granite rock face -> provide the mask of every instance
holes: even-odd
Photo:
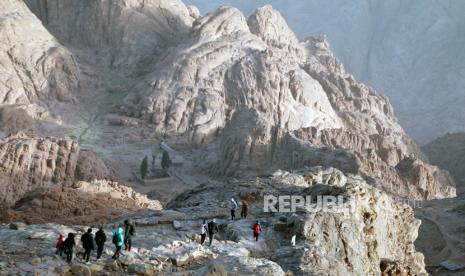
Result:
[[[2,123],[15,127],[15,122],[11,122],[11,117],[31,118],[46,119],[50,114],[50,106],[55,102],[70,102],[74,100],[73,91],[77,88],[79,75],[78,65],[70,52],[64,47],[44,28],[40,22],[21,0],[4,0],[2,4],[2,8],[0,12],[0,58],[0,110],[2,114]]]
[[[41,138],[37,139],[19,135],[4,138],[0,142],[0,184],[1,201],[3,204],[10,205],[23,196],[28,191],[33,189],[53,186],[70,185],[74,182],[74,174],[79,153],[79,145],[74,141],[65,139],[49,138]]]
[[[136,100],[131,96],[132,102],[139,102],[141,115],[154,123],[160,133],[170,136],[184,136],[190,144],[201,145],[214,141],[218,143],[217,151],[218,165],[214,170],[226,175],[235,175],[250,171],[255,172],[275,166],[302,166],[306,163],[296,161],[295,155],[306,155],[307,160],[313,159],[309,151],[316,152],[325,163],[312,162],[316,165],[335,163],[331,159],[337,156],[331,149],[350,157],[356,164],[351,172],[360,172],[376,179],[390,192],[421,199],[450,197],[455,195],[454,183],[447,174],[421,160],[422,154],[400,126],[386,97],[380,95],[370,87],[357,82],[331,53],[327,41],[323,38],[311,38],[300,43],[280,15],[269,6],[265,6],[254,13],[248,20],[235,8],[223,7],[195,21],[189,37],[182,42],[175,50],[171,50],[161,65],[163,69],[147,75],[147,81],[152,87],[142,85],[138,87],[140,99]],[[418,177],[408,178],[395,168],[402,160],[413,155],[418,159]],[[307,150],[288,148],[290,138],[306,145]]]
[[[247,19],[239,10],[229,7],[222,7],[202,17],[193,7],[188,7],[178,0],[168,5],[162,1],[92,1],[86,5],[78,5],[73,1],[60,2],[53,0],[37,1],[31,0],[27,3],[55,36],[71,48],[100,54],[99,61],[110,69],[120,71],[137,80],[125,98],[121,116],[138,117],[142,122],[154,124],[156,133],[167,138],[182,138],[188,146],[201,147],[214,144],[213,163],[204,167],[223,175],[256,174],[270,169],[300,167],[307,165],[332,165],[347,172],[360,173],[377,180],[378,184],[389,192],[420,199],[451,197],[455,195],[454,183],[447,174],[423,161],[421,152],[398,123],[389,101],[370,87],[356,81],[333,55],[326,40],[322,37],[299,41],[280,14],[270,6],[259,8]],[[401,161],[413,154],[416,158],[416,176],[412,177],[395,168]]]
[[[96,52],[95,63],[102,63],[130,74],[137,74],[146,66],[151,67],[157,62],[164,49],[177,42],[191,27],[193,19],[188,8],[179,0],[166,1],[160,0],[141,1],[137,0],[100,0],[96,1],[90,0],[82,1],[64,0],[27,0],[26,2],[34,13],[39,17],[50,32],[61,42],[76,48],[85,49],[91,49]]]

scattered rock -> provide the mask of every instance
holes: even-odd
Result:
[[[16,223],[11,223],[9,224],[9,228],[13,230],[25,230],[27,227],[28,226],[24,223],[18,222]]]
[[[131,273],[135,273],[139,275],[152,275],[154,274],[154,270],[153,269],[150,265],[146,264],[130,264],[128,267],[128,272]]]
[[[181,228],[183,227],[181,222],[176,220],[175,219],[172,223],[173,227],[177,230],[183,229]]]
[[[91,271],[88,266],[81,264],[73,264],[72,266],[71,264],[71,269],[74,275],[75,276],[91,276]]]

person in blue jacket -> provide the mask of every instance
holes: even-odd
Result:
[[[118,259],[120,255],[121,250],[124,243],[124,237],[123,233],[124,233],[122,224],[120,224],[117,228],[113,234],[113,236],[112,241],[115,246],[116,247],[115,252],[112,258],[114,259]]]

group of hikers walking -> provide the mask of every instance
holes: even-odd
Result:
[[[86,233],[81,235],[81,242],[84,250],[83,259],[87,264],[90,260],[91,252],[97,248],[97,252],[96,260],[100,259],[103,253],[105,243],[107,240],[106,234],[101,226],[94,236],[92,233],[92,228],[89,228]],[[115,247],[115,252],[112,258],[117,259],[120,257],[123,244],[126,251],[130,251],[132,246],[132,239],[136,234],[135,227],[129,220],[125,220],[123,224],[118,225],[112,236],[112,242]],[[64,253],[69,264],[73,259],[74,249],[76,245],[74,233],[69,233],[66,240],[64,234],[60,234],[56,246],[56,254],[62,257]],[[210,247],[216,234],[219,232],[219,228],[214,217],[210,222],[202,221],[200,233],[201,239],[200,243],[203,245],[208,234],[209,240]],[[228,203],[228,207],[231,215],[231,220],[235,220],[235,212],[239,207],[234,198],[231,198]],[[258,219],[252,228],[254,241],[257,241],[262,230]],[[241,218],[246,219],[248,214],[248,206],[246,202],[242,200],[241,205]]]
[[[215,234],[219,232],[219,229],[215,219],[214,218],[208,223],[204,219],[200,226],[200,234],[201,238],[200,243],[203,245],[206,239],[207,233],[209,238],[209,246],[211,246]],[[228,207],[230,211],[231,216],[231,220],[235,220],[235,212],[239,207],[235,199],[231,198],[228,203]],[[258,219],[252,228],[254,240],[257,241],[262,230]],[[245,201],[241,201],[241,218],[246,219],[248,214],[248,205]]]
[[[105,242],[108,240],[102,226],[93,237],[92,228],[89,228],[86,233],[81,235],[81,242],[84,250],[83,259],[87,264],[90,260],[91,252],[97,247],[97,252],[96,260],[100,259],[103,253]],[[117,260],[121,254],[122,246],[125,245],[125,251],[130,251],[132,246],[132,237],[136,234],[134,225],[129,220],[125,220],[123,224],[118,225],[112,236],[112,242],[115,246],[115,252],[112,258]],[[65,253],[67,263],[72,262],[74,251],[76,245],[74,233],[69,233],[66,239],[64,238],[64,234],[60,234],[56,246],[56,252],[60,257]]]

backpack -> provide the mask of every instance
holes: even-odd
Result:
[[[202,234],[206,234],[207,230],[207,228],[206,224],[201,224],[201,228],[200,233]]]
[[[254,225],[253,229],[255,234],[259,234],[261,231],[260,223],[259,225],[258,223]]]
[[[129,235],[134,236],[135,234],[135,229],[134,225],[130,224],[129,227]]]
[[[112,243],[116,245],[119,241],[119,235],[115,232],[113,235],[112,239]]]

